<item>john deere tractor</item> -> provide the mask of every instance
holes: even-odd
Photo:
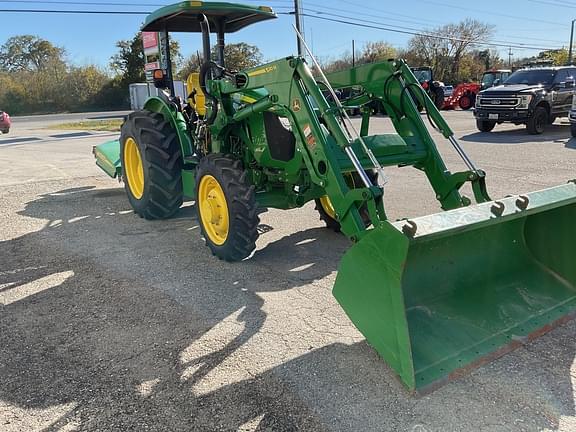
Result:
[[[146,219],[165,219],[175,214],[185,200],[195,200],[202,234],[210,251],[220,259],[237,262],[249,256],[256,246],[259,208],[293,209],[315,200],[326,223],[348,237],[352,245],[341,261],[333,294],[356,326],[411,390],[424,391],[510,350],[576,314],[576,184],[569,183],[546,190],[492,201],[486,190],[485,173],[468,158],[434,104],[404,60],[394,60],[364,65],[326,76],[316,64],[316,76],[303,57],[288,57],[239,72],[226,67],[224,55],[225,34],[235,32],[249,25],[277,18],[270,8],[195,1],[186,1],[160,9],[148,17],[142,30],[152,32],[196,32],[202,35],[204,56],[200,74],[190,80],[193,97],[184,103],[165,89],[161,97],[150,97],[143,109],[127,116],[119,139],[94,148],[97,163],[112,177],[122,178],[133,212]],[[384,168],[388,166],[413,167],[426,176],[444,212],[395,222],[388,221],[384,206]],[[433,127],[449,141],[468,168],[461,172],[449,172],[416,106],[425,108]],[[375,100],[383,105],[397,133],[369,135],[370,106]],[[334,90],[352,87],[362,89],[342,105]],[[358,132],[346,114],[354,106],[361,107],[362,117]],[[154,72],[159,87],[171,89],[171,77]],[[217,60],[210,58],[212,31],[217,34]],[[476,205],[459,191],[466,184],[470,185]]]

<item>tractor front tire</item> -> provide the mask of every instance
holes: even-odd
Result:
[[[318,212],[321,220],[326,224],[326,227],[338,233],[341,232],[341,224],[336,218],[336,213],[332,203],[327,195],[315,200],[315,208]],[[359,174],[355,173],[346,177],[347,182],[349,187],[354,187],[362,184]],[[360,209],[360,213],[367,228],[371,223],[367,208],[365,207]],[[367,171],[368,176],[373,184],[378,184],[378,173],[372,170]]]
[[[476,121],[477,127],[478,130],[482,132],[491,132],[494,128],[497,122],[484,120],[477,119]]]
[[[207,245],[218,258],[230,262],[239,261],[249,256],[256,247],[255,243],[258,237],[258,226],[260,222],[255,195],[255,187],[249,183],[247,173],[243,168],[241,162],[223,154],[210,154],[201,159],[197,169],[196,180],[196,202],[201,230]]]
[[[121,128],[120,143],[120,148],[122,175],[129,201],[135,213],[144,218],[149,220],[169,218],[175,214],[181,206],[183,201],[182,170],[182,158],[180,145],[176,132],[171,125],[161,114],[148,111],[137,111],[128,115]]]
[[[315,200],[315,209],[319,212],[320,220],[324,222],[328,228],[335,232],[341,232],[341,226],[339,222],[335,219],[335,211],[331,202],[328,196],[323,197]]]

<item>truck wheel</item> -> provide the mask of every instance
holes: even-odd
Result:
[[[473,106],[471,94],[464,94],[459,100],[459,105],[462,110],[469,110]]]
[[[332,203],[329,197],[326,195],[315,200],[316,206],[315,208],[318,212],[320,216],[320,220],[324,222],[328,228],[336,232],[341,232],[341,224],[336,219],[336,213]],[[351,188],[358,184],[363,184],[358,174],[355,173],[346,175],[346,181]],[[366,226],[369,226],[371,222],[367,209],[361,208],[360,212]],[[377,183],[378,176],[377,172],[368,169],[367,174],[373,184]]]
[[[9,133],[9,129],[5,129],[3,130],[2,131],[3,134],[8,134]]]
[[[576,124],[571,124],[571,136],[575,138],[576,138]]]
[[[546,124],[548,123],[549,118],[547,110],[543,107],[537,107],[534,112],[532,117],[528,121],[526,125],[528,133],[534,135],[542,134],[544,132]]]
[[[198,166],[196,177],[196,202],[202,234],[208,246],[214,255],[226,261],[239,261],[249,256],[256,247],[255,243],[258,237],[258,226],[260,221],[257,210],[254,186],[249,183],[247,174],[242,167],[241,162],[223,154],[210,154],[202,158]]]
[[[478,130],[482,132],[491,132],[494,128],[496,124],[496,122],[477,119],[476,122]]]
[[[121,129],[120,142],[122,174],[129,201],[135,213],[146,219],[165,219],[175,214],[183,203],[182,173],[182,160],[180,146],[177,135],[171,125],[161,114],[148,111],[137,111],[128,115]]]

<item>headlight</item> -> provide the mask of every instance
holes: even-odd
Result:
[[[533,97],[532,95],[521,95],[520,98],[520,103],[518,107],[518,109],[528,109],[531,101]]]
[[[576,95],[574,95],[572,99],[572,109],[575,110],[576,110]]]

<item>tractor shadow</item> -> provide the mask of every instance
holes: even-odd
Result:
[[[463,141],[484,144],[515,144],[548,142],[563,143],[569,139],[570,135],[570,126],[563,124],[554,124],[548,126],[542,135],[532,135],[528,134],[523,126],[519,126],[514,129],[498,130],[499,126],[498,124],[493,131],[488,133],[476,132],[470,134],[464,135],[460,138]]]
[[[574,322],[430,395],[420,398],[408,394],[385,364],[365,342],[338,342],[328,335],[350,325],[337,308],[322,280],[333,278],[340,256],[349,246],[346,238],[319,227],[280,237],[274,229],[250,260],[235,264],[222,263],[209,255],[200,238],[193,208],[186,207],[178,218],[155,223],[139,219],[130,211],[122,189],[73,188],[43,195],[19,211],[22,220],[43,221],[44,228],[0,243],[0,402],[17,408],[16,415],[3,411],[0,429],[6,432],[21,430],[130,430],[201,431],[224,430],[286,431],[307,430],[408,431],[485,430],[487,417],[493,425],[508,425],[501,430],[542,430],[562,427],[562,416],[575,416],[571,370],[576,350],[573,340]],[[270,298],[286,294],[286,304],[275,305]],[[333,325],[323,336],[315,327]]]
[[[274,292],[307,285],[308,281],[325,276],[318,268],[307,270],[312,252],[301,253],[310,239],[310,233],[301,232],[273,244],[272,249],[286,251],[294,264],[303,255],[303,263],[293,277],[285,277],[276,269],[278,261],[268,260],[261,254],[251,262],[231,264],[221,262],[208,254],[199,233],[194,206],[186,205],[175,219],[153,223],[139,218],[130,211],[122,189],[99,190],[79,187],[46,194],[26,204],[19,216],[44,223],[42,229],[0,243],[0,375],[0,400],[21,408],[37,410],[39,415],[22,424],[17,417],[6,420],[6,425],[14,424],[14,430],[58,430],[66,425],[86,430],[140,430],[144,427],[160,430],[237,430],[243,423],[259,418],[260,431],[273,424],[284,430],[310,429],[321,430],[309,409],[301,404],[282,383],[268,375],[236,385],[233,393],[223,392],[200,398],[192,391],[224,363],[262,330],[267,318],[259,292]],[[40,423],[37,418],[50,414],[58,414],[58,421]],[[333,272],[336,259],[325,270]],[[261,233],[272,232],[263,223]]]

